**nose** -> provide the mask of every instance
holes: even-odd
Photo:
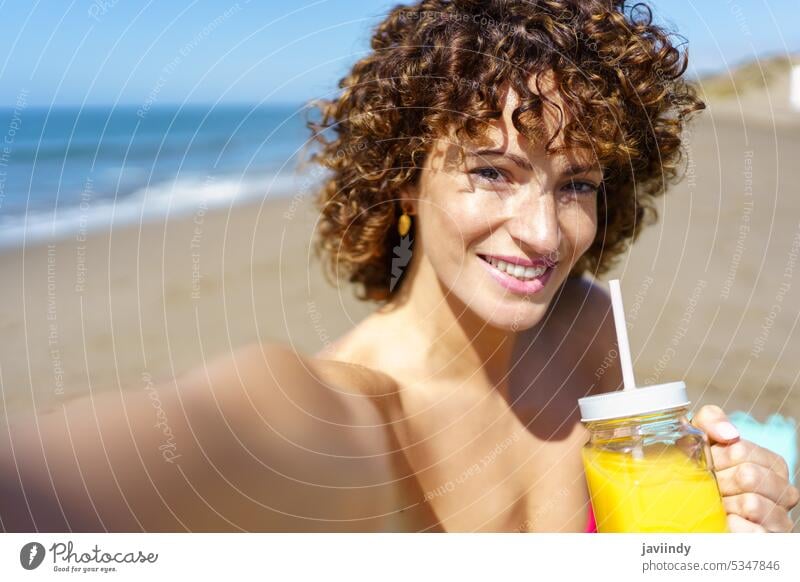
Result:
[[[530,190],[527,195],[519,198],[520,202],[510,226],[510,234],[520,245],[522,250],[528,253],[553,258],[557,256],[561,241],[561,231],[558,216],[557,204],[554,196],[549,194],[532,181],[529,186]]]

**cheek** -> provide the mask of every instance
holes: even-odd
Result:
[[[597,230],[597,220],[596,203],[593,199],[582,203],[576,204],[567,211],[563,212],[560,220],[562,232],[566,239],[570,242],[570,246],[575,250],[575,255],[578,257],[585,253],[590,247],[594,241]]]
[[[469,194],[454,195],[445,199],[431,200],[432,204],[426,206],[427,216],[420,216],[425,224],[425,232],[427,245],[433,253],[440,253],[445,250],[452,255],[463,255],[465,250],[486,233],[489,226],[486,203]]]

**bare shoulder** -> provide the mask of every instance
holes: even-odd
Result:
[[[570,345],[574,347],[578,340],[585,340],[593,344],[603,344],[614,337],[610,295],[601,285],[586,277],[568,278],[555,295],[542,321],[531,329],[524,331],[522,339],[526,341],[540,335],[545,335],[548,339],[569,337]]]
[[[617,341],[610,294],[604,286],[587,277],[569,278],[563,288],[565,307],[574,314],[577,330],[588,344],[586,363],[590,366],[593,378],[590,394],[602,393],[618,389],[622,381],[617,348]]]
[[[562,316],[568,312],[573,315],[583,328],[589,330],[593,328],[599,328],[601,322],[611,315],[611,300],[608,291],[597,282],[587,277],[576,277],[567,279],[556,298],[556,311]]]
[[[183,380],[189,383],[204,382],[203,375],[224,383],[240,383],[246,386],[263,386],[266,382],[291,387],[310,383],[316,387],[325,387],[329,398],[325,398],[327,404],[333,404],[332,400],[338,397],[359,396],[382,396],[396,390],[396,382],[392,377],[378,370],[361,365],[302,353],[285,344],[268,342],[246,345],[229,354],[214,359],[204,368],[199,368],[184,376]]]
[[[263,424],[260,418],[252,416],[250,409],[273,411],[281,407],[281,424],[290,425],[294,418],[299,426],[308,427],[308,419],[314,419],[320,430],[327,430],[331,424],[351,428],[354,436],[352,446],[365,448],[362,454],[375,454],[383,451],[374,449],[387,441],[382,434],[371,434],[369,438],[363,438],[368,431],[359,427],[380,427],[386,424],[386,415],[391,414],[392,395],[397,394],[397,384],[391,376],[374,369],[353,363],[327,359],[302,353],[287,345],[277,343],[258,343],[244,346],[211,362],[207,367],[208,371],[198,369],[181,379],[188,386],[192,386],[193,397],[203,399],[202,406],[220,407],[227,404],[228,414],[244,426],[255,423],[259,431]],[[209,391],[198,390],[197,386],[211,382],[220,385],[211,403],[208,397]]]
[[[598,283],[586,277],[568,278],[556,296],[549,315],[551,320],[547,325],[552,325],[560,330],[567,329],[573,338],[579,337],[590,343],[590,349],[604,351],[608,348],[609,342],[615,340],[615,335],[610,295],[606,289]]]
[[[622,381],[617,348],[617,341],[610,294],[604,286],[586,277],[570,278],[564,286],[564,297],[567,309],[573,312],[578,332],[588,344],[586,364],[590,368],[593,378],[589,394],[602,393],[618,389]]]
[[[543,321],[536,326],[520,334],[517,348],[517,359],[526,378],[533,374],[544,379],[551,384],[555,382],[572,384],[581,395],[609,391],[618,388],[617,380],[621,380],[616,353],[616,337],[609,293],[602,285],[587,277],[568,278],[556,294]]]

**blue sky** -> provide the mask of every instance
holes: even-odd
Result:
[[[0,3],[4,34],[0,35],[0,106],[12,106],[23,90],[30,105],[141,104],[241,102],[295,103],[331,92],[347,69],[368,47],[370,30],[395,3],[378,0],[300,0],[296,2],[206,0],[191,2],[117,0],[31,1],[13,0]],[[653,5],[657,18],[688,38],[693,74],[714,71],[760,55],[800,51],[800,9],[796,0],[657,0]]]

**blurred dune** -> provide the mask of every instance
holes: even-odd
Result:
[[[726,71],[700,78],[695,83],[701,96],[706,100],[710,114],[727,117],[747,117],[749,123],[761,123],[800,126],[800,111],[792,109],[789,98],[790,92],[790,74],[793,65],[800,65],[800,55],[776,55],[749,61],[737,65],[733,65]]]

